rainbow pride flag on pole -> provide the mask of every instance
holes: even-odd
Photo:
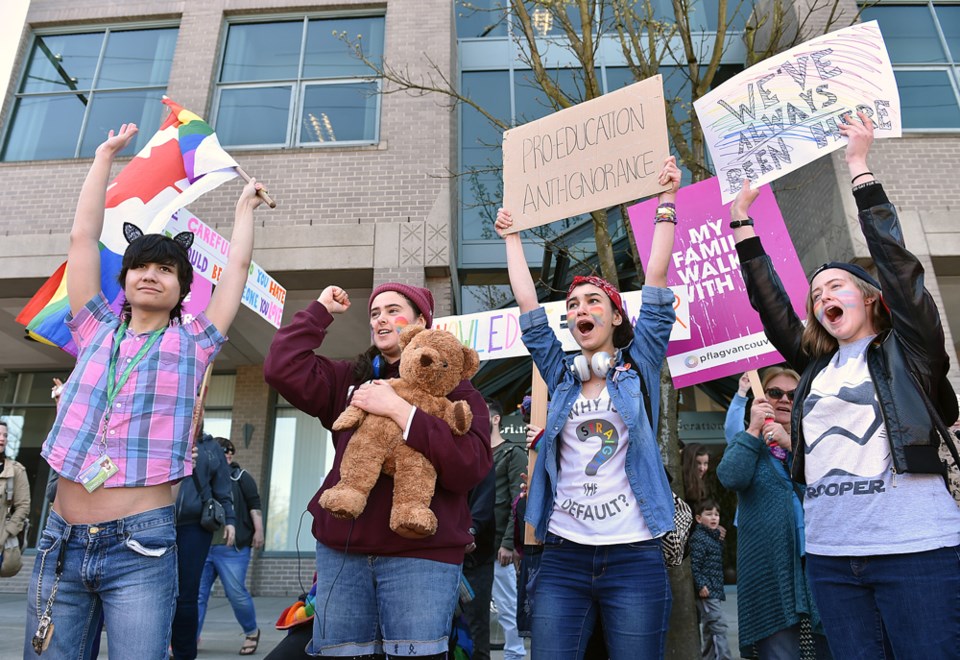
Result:
[[[223,183],[237,176],[237,163],[223,150],[212,128],[199,116],[164,97],[163,102],[171,109],[171,113],[148,143],[121,171],[107,187],[104,225],[100,240],[102,292],[115,311],[119,311],[122,301],[122,290],[117,279],[127,242],[122,233],[123,222],[131,222],[147,233],[161,233],[174,213]],[[26,327],[27,334],[38,341],[59,347],[75,356],[77,350],[64,323],[69,310],[66,287],[68,270],[65,262],[43,285],[15,319]],[[196,298],[209,299],[209,290]],[[203,278],[195,278],[195,286]]]

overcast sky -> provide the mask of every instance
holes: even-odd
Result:
[[[4,20],[0,22],[0,101],[5,96],[8,86],[26,16],[29,0],[3,0],[3,10]]]

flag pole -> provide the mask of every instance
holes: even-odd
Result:
[[[267,189],[265,187],[257,191],[257,195],[271,208],[276,208],[277,204],[268,193]],[[240,177],[246,182],[249,183],[252,179],[240,166],[236,166],[235,170]]]

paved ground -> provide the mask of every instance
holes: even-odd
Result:
[[[199,656],[203,660],[218,660],[238,657],[237,653],[243,641],[241,631],[234,618],[229,604],[225,598],[210,598]],[[0,660],[16,660],[22,657],[21,653],[24,630],[26,599],[24,595],[0,593]],[[274,624],[279,613],[293,601],[289,598],[257,597],[255,602],[258,619],[262,633],[259,651],[253,657],[264,657],[282,638],[284,633],[275,629]],[[739,658],[737,651],[736,597],[734,588],[727,587],[728,595],[725,605],[725,613],[730,630],[729,641],[735,658]],[[105,642],[102,657],[125,658],[122,654],[110,654]],[[502,652],[494,651],[491,660],[502,660]]]

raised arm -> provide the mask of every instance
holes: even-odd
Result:
[[[88,302],[101,291],[101,273],[99,243],[104,221],[105,195],[112,164],[116,155],[126,148],[138,131],[136,124],[123,124],[116,135],[112,129],[107,138],[96,150],[94,160],[81,188],[70,238],[68,257],[67,292],[71,313],[76,314]]]
[[[793,368],[802,372],[809,358],[801,349],[803,326],[783,285],[754,230],[752,218],[748,215],[750,207],[759,194],[759,190],[751,187],[749,180],[745,179],[744,184],[731,206],[731,225],[745,285],[751,305],[759,313],[767,338]]]
[[[507,235],[503,233],[513,225],[511,213],[503,208],[499,208],[495,226],[496,232],[505,239],[509,280],[521,313],[529,312],[539,306],[539,302],[535,285],[526,261],[519,232]]]
[[[667,286],[667,273],[674,246],[676,223],[676,212],[674,206],[678,189],[680,185],[681,175],[674,156],[670,156],[665,161],[659,177],[660,185],[670,185],[670,188],[659,195],[659,204],[655,227],[645,277],[645,283],[651,286],[662,287]]]
[[[236,206],[235,219],[228,260],[206,310],[206,316],[222,334],[226,334],[236,315],[239,308],[252,257],[253,243],[253,212],[263,202],[256,192],[263,186],[252,179],[244,187]]]

